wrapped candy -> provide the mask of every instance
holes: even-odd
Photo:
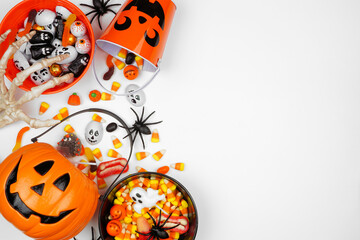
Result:
[[[64,46],[59,46],[52,52],[51,56],[54,57],[63,54],[67,54],[71,55],[69,57],[65,59],[58,63],[61,64],[70,63],[76,59],[78,55],[78,53],[75,48],[76,47],[71,46],[63,47]]]
[[[55,49],[55,47],[50,44],[45,44],[47,45],[32,45],[30,48],[31,55],[34,60],[38,60],[45,57],[49,56]]]
[[[58,39],[62,40],[62,38],[64,30],[64,24],[62,18],[61,20],[61,16],[59,20],[58,18],[58,16],[55,20],[56,23],[54,25],[56,28],[55,37]]]
[[[28,41],[32,44],[48,44],[52,42],[53,38],[53,34],[49,32],[41,31],[36,31],[36,34]]]
[[[82,55],[78,55],[78,57],[69,65],[68,70],[73,73],[75,77],[79,77],[82,73],[86,67],[90,59],[90,58],[89,54],[80,54]]]

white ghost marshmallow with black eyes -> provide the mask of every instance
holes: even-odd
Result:
[[[18,70],[22,71],[27,68],[31,66],[30,65],[28,61],[24,55],[21,51],[17,51],[14,55],[13,60],[15,65]]]
[[[70,63],[76,59],[78,55],[78,53],[75,48],[76,47],[70,46],[65,46],[67,47],[61,46],[59,46],[52,52],[51,57],[53,57],[64,54],[69,54],[70,56],[62,61],[58,62],[60,64]]]
[[[44,68],[31,74],[30,77],[30,78],[36,85],[40,85],[48,81],[52,78],[52,76],[47,66],[46,68]]]
[[[151,188],[148,188],[146,192],[142,187],[136,187],[130,192],[130,196],[136,204],[133,205],[134,210],[138,213],[141,214],[141,210],[144,208],[151,208],[155,206],[158,201],[165,200],[165,196],[164,194],[160,195],[159,196],[158,191]]]
[[[87,124],[85,131],[85,138],[88,143],[92,145],[98,144],[102,139],[103,135],[103,127],[101,123],[100,122],[92,121]]]

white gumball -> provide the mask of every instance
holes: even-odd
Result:
[[[92,121],[87,124],[85,131],[85,138],[88,143],[92,145],[98,144],[102,139],[103,135],[103,127],[101,123],[100,122]]]
[[[38,24],[40,26],[44,26],[44,27],[48,25],[52,24],[56,16],[55,12],[52,11],[47,9],[42,9],[38,11],[36,16],[35,19],[36,24]]]
[[[75,48],[76,47],[71,46],[63,47],[64,46],[59,46],[52,52],[51,57],[53,57],[64,54],[69,54],[70,56],[62,61],[61,61],[57,63],[61,64],[69,63],[75,60],[78,55],[78,53]]]
[[[150,188],[148,188],[146,192],[142,187],[136,187],[130,192],[130,196],[132,199],[136,204],[133,205],[134,210],[138,213],[141,214],[141,210],[144,208],[149,208],[149,209],[155,206],[157,202],[161,200],[165,200],[165,196],[164,194],[160,195],[159,196],[158,191]]]

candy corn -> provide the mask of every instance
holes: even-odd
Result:
[[[143,62],[144,62],[143,58],[142,58],[138,56],[136,56],[135,59],[137,65],[140,71],[141,69],[142,71],[143,66]]]
[[[80,162],[83,162],[81,163],[79,163],[77,166],[78,169],[81,170],[85,169],[88,165],[89,164],[82,164],[82,163],[87,163],[88,161],[84,159],[81,159]]]
[[[96,176],[97,172],[96,171],[92,172],[90,168],[88,172],[88,177],[90,180],[94,180]]]
[[[177,170],[182,171],[184,170],[184,163],[177,163],[169,165],[173,168]]]
[[[61,114],[60,113],[56,115],[52,118],[55,120],[61,120],[59,121],[63,120],[63,118]]]
[[[114,63],[116,67],[120,70],[121,70],[125,67],[125,63],[120,60],[119,60],[115,58],[112,59],[114,59]]]
[[[122,144],[119,139],[114,136],[111,136],[113,144],[116,149],[120,148],[122,145]]]
[[[116,151],[112,149],[110,149],[107,154],[109,157],[116,158],[120,158],[123,156],[120,154]]]
[[[152,155],[155,160],[158,161],[162,158],[166,151],[164,148],[163,150],[161,150],[157,152]]]
[[[151,154],[147,152],[137,152],[136,155],[137,160],[142,160]]]
[[[159,167],[161,168],[157,169],[157,172],[163,174],[165,174],[171,169],[167,166],[162,166],[164,167]]]
[[[168,189],[167,192],[167,198],[168,202],[173,202],[176,198],[175,194],[174,193],[171,189]]]
[[[74,133],[75,131],[71,125],[69,124],[67,124],[64,129],[65,132],[70,133]]]
[[[102,123],[106,122],[102,117],[95,113],[92,117],[92,120],[95,121],[100,122],[104,122]]]
[[[48,103],[44,102],[42,102],[40,106],[39,113],[39,115],[41,115],[45,113],[48,109],[50,105]]]
[[[18,132],[18,134],[16,139],[16,143],[12,151],[13,152],[20,148],[21,146],[22,138],[25,132],[29,131],[30,129],[31,128],[27,126],[23,128]]]
[[[103,178],[99,178],[98,176],[97,180],[97,184],[99,189],[107,188],[106,187],[107,185],[104,179]]]
[[[127,54],[127,50],[123,48],[119,51],[118,55],[119,57],[125,59]]]
[[[113,92],[117,92],[121,85],[121,84],[115,81],[112,83],[111,90]]]
[[[101,152],[99,148],[97,148],[92,151],[93,154],[98,160],[103,161],[102,153]]]
[[[156,143],[160,142],[159,141],[159,134],[157,129],[154,129],[153,134],[152,132],[151,142]]]
[[[171,209],[171,205],[170,202],[166,202],[164,206],[163,207],[163,211],[167,212],[168,213],[169,213]]]
[[[101,95],[101,100],[105,101],[112,100],[115,98],[113,95],[109,94],[110,93],[103,92]]]
[[[55,120],[61,120],[69,116],[69,113],[67,107],[65,107],[59,110],[59,114],[58,114],[52,118]]]
[[[147,170],[141,167],[137,166],[136,168],[137,172],[147,172]]]

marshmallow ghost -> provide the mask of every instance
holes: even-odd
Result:
[[[92,145],[98,144],[102,139],[103,135],[103,127],[101,123],[100,122],[92,121],[87,124],[85,131],[85,138],[88,143]]]
[[[133,205],[134,209],[137,213],[141,214],[141,210],[144,208],[151,208],[156,205],[157,202],[161,200],[165,200],[165,196],[164,194],[160,195],[158,195],[158,191],[150,188],[148,188],[146,192],[142,187],[136,187],[130,192],[130,196],[134,201],[137,204]]]

